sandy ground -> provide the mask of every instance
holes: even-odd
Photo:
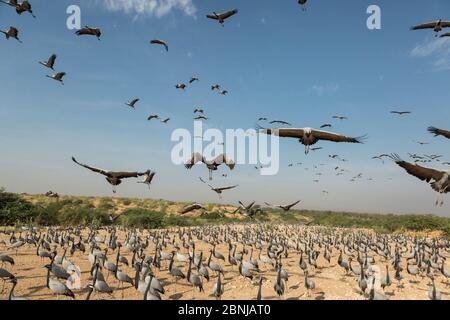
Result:
[[[360,294],[356,276],[352,275],[346,275],[337,263],[339,252],[334,248],[330,264],[323,258],[322,252],[318,260],[319,268],[315,271],[310,267],[310,276],[316,284],[316,288],[310,297],[306,296],[303,273],[299,266],[299,254],[290,248],[288,258],[283,259],[283,268],[287,270],[289,278],[284,296],[279,299],[273,288],[276,281],[276,272],[272,266],[260,264],[261,273],[267,280],[263,283],[262,295],[264,299],[276,299],[299,300],[307,299],[324,300],[360,300],[368,298]],[[42,260],[36,254],[36,247],[32,245],[26,245],[19,249],[17,253],[0,244],[0,252],[14,257],[15,263],[14,267],[7,264],[1,266],[17,276],[18,282],[15,292],[15,296],[22,296],[34,300],[57,299],[46,286],[46,275],[47,271],[44,267],[50,260]],[[161,299],[184,300],[193,299],[198,300],[215,299],[212,294],[213,286],[216,281],[216,275],[212,276],[209,282],[203,281],[205,291],[201,293],[193,290],[191,285],[185,280],[180,280],[176,285],[173,278],[168,272],[168,261],[163,261],[161,270],[154,269],[155,274],[164,284],[166,292]],[[390,273],[393,284],[383,293],[392,300],[428,299],[428,292],[430,288],[430,280],[426,277],[412,277],[406,271],[406,262],[403,261],[403,288],[399,289],[390,265]],[[225,262],[212,258],[223,267],[225,291],[223,296],[223,300],[232,300],[239,299],[252,300],[256,298],[258,287],[256,281],[245,280],[240,276],[236,266],[232,268],[228,261]],[[107,282],[114,290],[112,295],[94,293],[90,299],[123,299],[130,300],[143,299],[143,295],[128,284],[123,288],[119,288],[119,284],[112,274],[107,276],[107,270],[103,270]],[[91,282],[89,273],[90,267],[87,257],[89,251],[88,246],[85,254],[78,251],[71,257],[68,251],[67,257],[82,269],[81,281],[83,289]],[[450,288],[441,274],[436,269],[436,287],[442,293],[442,300],[449,300]],[[204,242],[196,241],[196,253],[203,251],[206,263],[209,254],[210,246]],[[384,277],[386,261],[379,256],[375,256],[376,264]],[[134,268],[121,265],[120,269],[133,278],[135,273]],[[215,249],[227,257],[228,253],[228,244],[221,244]],[[131,262],[132,253],[124,246],[121,250],[121,254]],[[85,289],[74,291],[77,299],[85,299],[87,294]],[[7,299],[10,286],[8,282],[0,295],[0,299]],[[186,263],[180,263],[175,261],[174,265],[180,268],[186,275],[188,267]],[[151,242],[145,253],[153,256],[155,246]],[[0,233],[0,240],[5,240],[9,245],[9,236]],[[126,232],[120,231],[119,241],[124,242]],[[109,261],[115,261],[115,253],[109,252]],[[180,253],[187,255],[187,250],[182,248]],[[58,254],[62,256],[62,249],[58,247]],[[100,235],[104,237],[107,231],[101,231]],[[171,252],[169,247],[164,251]],[[172,239],[175,233],[170,233]],[[259,255],[256,250],[254,256]]]

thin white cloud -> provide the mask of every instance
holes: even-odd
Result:
[[[410,56],[414,58],[431,58],[434,60],[433,65],[434,69],[439,71],[442,70],[450,70],[450,39],[446,38],[439,38],[437,39],[433,39],[426,42],[418,45],[411,50]]]
[[[312,91],[316,93],[318,96],[322,96],[326,94],[331,94],[336,93],[339,89],[339,85],[335,84],[326,84],[324,85],[315,85],[312,87]]]
[[[445,58],[441,58],[435,61],[433,65],[436,69],[437,70],[441,71],[442,70],[450,70],[450,61],[449,57]]]
[[[99,0],[105,8],[111,11],[123,11],[126,13],[147,16],[163,17],[174,10],[181,10],[185,15],[195,17],[196,12],[197,10],[192,0]]]

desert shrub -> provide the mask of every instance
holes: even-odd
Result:
[[[164,224],[166,227],[175,226],[186,227],[190,226],[199,225],[197,219],[189,217],[175,216],[166,216],[164,220]]]
[[[91,209],[95,209],[95,205],[91,203],[87,203],[83,205],[83,207]]]
[[[140,227],[144,228],[151,229],[163,228],[165,225],[164,220],[164,216],[161,212],[157,212],[138,208],[129,209],[124,212],[119,219],[121,224],[125,226],[132,227]]]
[[[132,204],[132,201],[128,199],[124,199],[123,198],[122,203],[124,206],[128,206]]]
[[[106,225],[110,223],[109,216],[107,212],[100,209],[92,209],[88,204],[80,208],[66,208],[62,210],[58,215],[57,220],[59,221],[59,225],[74,225],[85,224]]]
[[[220,213],[216,212],[211,212],[203,216],[204,219],[208,221],[212,221],[221,220],[223,219],[223,217]]]
[[[102,199],[99,204],[98,209],[105,210],[113,210],[115,207],[114,203],[110,200],[112,199],[104,198],[106,199]]]
[[[32,220],[36,214],[35,206],[30,202],[26,201],[16,194],[5,192],[4,189],[0,189],[0,225],[13,225],[18,222],[26,222]]]
[[[39,207],[37,210],[36,223],[40,225],[52,226],[60,224],[59,223],[59,214],[62,209],[65,206],[60,202],[54,202],[49,204],[45,207]]]
[[[298,223],[298,219],[297,218],[294,214],[286,213],[285,214],[281,214],[280,217],[283,222],[289,224],[293,224]]]
[[[262,211],[264,212],[257,213],[255,219],[256,221],[261,222],[266,222],[270,221],[269,215],[267,211]]]
[[[85,202],[81,199],[73,199],[72,201],[71,199],[71,204],[75,206],[78,206],[83,204]]]
[[[450,233],[450,219],[446,218],[428,215],[392,215],[358,214],[354,213],[312,212],[307,212],[302,214],[313,219],[312,220],[314,225],[319,225],[333,227],[360,228],[370,228],[380,233],[390,233],[403,230],[422,231],[438,230],[441,231],[448,236]]]

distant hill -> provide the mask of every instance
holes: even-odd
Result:
[[[10,225],[20,223],[32,223],[46,225],[71,225],[97,223],[98,224],[112,224],[111,218],[117,218],[113,223],[139,227],[193,226],[209,224],[257,222],[271,224],[303,224],[323,226],[353,228],[367,228],[383,233],[401,232],[415,234],[439,236],[443,235],[450,236],[450,219],[429,215],[388,215],[366,214],[325,211],[315,211],[293,210],[287,213],[267,208],[253,220],[238,214],[233,213],[237,207],[229,205],[211,204],[202,204],[206,210],[197,210],[181,216],[182,209],[193,202],[175,202],[165,200],[101,197],[61,196],[57,198],[52,198],[42,195],[14,194],[0,190],[0,225]]]

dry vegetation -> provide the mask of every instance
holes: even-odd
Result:
[[[450,219],[428,215],[387,215],[365,214],[324,211],[305,211],[293,210],[288,213],[270,209],[266,209],[253,220],[238,214],[233,214],[236,207],[227,205],[205,204],[208,214],[203,214],[199,210],[180,216],[180,210],[191,203],[182,203],[163,200],[120,198],[109,198],[62,196],[58,199],[46,197],[42,195],[19,195],[0,191],[0,225],[66,225],[91,224],[106,225],[111,223],[109,216],[115,217],[121,215],[115,223],[125,226],[140,226],[150,228],[158,228],[172,226],[196,226],[208,224],[239,223],[249,223],[253,222],[270,223],[308,224],[335,227],[360,228],[372,229],[381,233],[402,233],[421,236],[431,235],[450,237]]]

